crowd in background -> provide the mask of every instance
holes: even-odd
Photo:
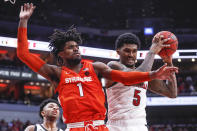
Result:
[[[160,124],[156,125],[152,125],[149,127],[149,131],[196,131],[197,129],[197,125],[193,124],[187,124],[189,125],[183,124],[171,124],[173,125],[168,124],[164,125],[165,124]]]
[[[28,126],[32,124],[30,121],[28,121],[24,122],[24,123],[19,120],[20,119],[16,120],[13,120],[9,122],[8,122],[3,119],[1,120],[0,121],[0,131],[24,131],[24,129]]]

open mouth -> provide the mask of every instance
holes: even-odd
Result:
[[[52,111],[53,116],[54,115],[57,115],[57,111]]]
[[[132,58],[128,58],[128,61],[134,61],[134,59]]]
[[[74,55],[80,55],[80,53],[74,53]]]

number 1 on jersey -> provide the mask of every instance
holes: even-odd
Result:
[[[81,97],[84,96],[83,91],[82,85],[83,84],[79,83],[77,85],[79,88],[79,92]]]

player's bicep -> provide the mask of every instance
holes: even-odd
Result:
[[[106,65],[108,66],[112,69],[117,70],[123,70],[123,68],[120,64],[119,62],[115,61],[111,61]]]
[[[48,80],[52,82],[53,81],[59,78],[61,72],[59,68],[57,66],[46,64],[44,64],[40,69],[38,72],[38,73]]]
[[[148,88],[151,92],[164,96],[168,96],[169,92],[167,87],[164,81],[158,80],[153,80],[149,82],[149,87]]]
[[[120,62],[114,61],[110,61],[107,65],[112,69],[118,70],[122,70],[122,66],[118,63]],[[106,88],[108,88],[115,84],[116,83],[118,83],[108,79],[105,79],[105,84]]]
[[[93,63],[93,66],[96,72],[103,77],[111,80],[111,75],[110,74],[112,70],[112,69],[105,64],[101,62],[97,62]]]

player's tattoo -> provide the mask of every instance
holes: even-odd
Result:
[[[148,52],[146,57],[143,62],[136,70],[145,72],[146,71],[150,71],[152,68],[152,64],[153,66],[155,54],[152,52]]]
[[[150,82],[149,83],[149,87],[148,89],[153,92],[158,94],[172,98],[175,98],[177,95],[177,86],[175,74],[172,74],[171,76],[171,80],[166,83],[165,83],[162,81],[158,80],[154,80]]]

